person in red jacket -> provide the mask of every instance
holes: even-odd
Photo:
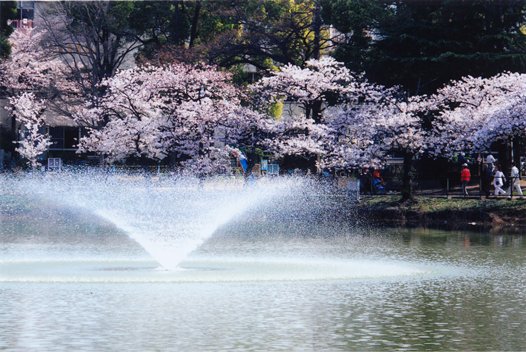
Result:
[[[465,162],[462,166],[461,175],[460,173],[460,178],[462,186],[463,195],[468,197],[467,186],[471,178],[471,174],[467,164]]]

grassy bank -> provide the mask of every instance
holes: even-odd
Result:
[[[400,196],[386,196],[364,197],[357,208],[358,214],[380,225],[395,226],[420,226],[459,229],[509,229],[515,231],[526,230],[526,200],[516,199],[512,200],[502,199],[470,199],[456,198],[452,199],[428,197],[417,197],[416,202],[408,204],[399,204]]]

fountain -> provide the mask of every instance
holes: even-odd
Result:
[[[338,216],[338,211],[350,211],[345,205],[346,198],[331,199],[341,204],[336,205],[327,200],[328,191],[306,178],[266,178],[252,185],[245,185],[240,179],[221,178],[211,179],[203,183],[196,179],[180,177],[147,178],[143,175],[87,173],[71,173],[40,175],[28,175],[7,180],[3,184],[8,193],[40,208],[50,210],[46,221],[53,222],[53,209],[69,209],[70,231],[74,231],[75,216],[82,214],[91,219],[91,223],[106,221],[131,238],[158,264],[155,272],[148,271],[141,276],[131,270],[123,270],[117,275],[106,267],[105,275],[97,274],[104,280],[124,280],[137,279],[169,281],[216,280],[218,268],[225,272],[236,272],[227,280],[317,279],[361,277],[381,277],[422,273],[424,268],[393,263],[380,263],[361,259],[352,261],[325,257],[305,258],[305,253],[283,254],[279,256],[267,253],[244,256],[239,252],[232,256],[239,244],[231,243],[231,250],[227,257],[208,252],[206,256],[191,257],[219,228],[238,222],[247,216],[252,220],[238,226],[246,232],[263,234],[266,228],[250,229],[255,224],[261,223],[261,218],[267,218],[267,228],[280,223],[294,227],[314,226],[319,220],[328,223]],[[36,278],[28,264],[29,276],[36,280],[44,279],[65,280],[57,275],[61,265],[49,266],[51,274],[41,273],[44,278]],[[80,265],[74,280],[93,280],[80,275],[84,271]],[[55,234],[56,241],[65,241],[71,233]],[[9,272],[17,272],[17,279],[10,275],[10,280],[25,278],[19,271],[10,268]],[[127,267],[132,268],[135,264],[124,264],[120,262],[118,268]],[[92,256],[93,251],[85,251],[80,257]],[[132,261],[141,257],[136,255],[125,258]],[[70,257],[70,268],[76,259]],[[158,272],[169,270],[172,274]]]
[[[526,292],[526,246],[521,236],[461,233],[418,229],[378,229],[363,223],[358,227],[349,199],[307,178],[268,178],[246,187],[241,180],[225,178],[210,179],[203,182],[192,178],[87,172],[51,174],[0,175],[0,350],[240,350],[326,350],[461,349],[525,350],[522,328],[526,325],[526,304],[522,292]]]

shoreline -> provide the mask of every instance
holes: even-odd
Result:
[[[385,196],[364,197],[356,206],[357,216],[378,226],[399,227],[423,227],[450,230],[464,230],[496,232],[501,231],[517,233],[526,232],[526,200],[518,199],[509,200],[505,199],[454,199],[423,197],[416,197],[417,202],[409,205],[397,203],[401,196]]]

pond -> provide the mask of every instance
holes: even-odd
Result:
[[[335,198],[310,204],[304,198],[293,202],[275,198],[265,206],[220,214],[228,219],[214,225],[213,230],[173,268],[160,265],[155,252],[146,248],[130,232],[148,229],[147,220],[166,218],[166,222],[177,223],[189,217],[193,193],[186,194],[187,207],[165,205],[154,209],[160,216],[140,219],[140,226],[123,226],[134,217],[114,221],[102,215],[101,195],[92,196],[89,203],[73,195],[84,186],[58,193],[49,180],[3,179],[0,196],[0,349],[25,351],[30,350],[258,350],[308,351],[331,350],[526,350],[526,245],[523,236],[498,233],[452,232],[424,229],[380,229],[368,226],[365,218],[358,227],[351,211],[341,212],[343,199]],[[127,195],[136,200],[129,180],[112,184],[112,197],[122,202]],[[213,195],[197,206],[203,211],[210,204],[229,202],[234,190],[219,200],[216,186]],[[114,208],[129,215],[149,213],[149,205],[120,207],[114,203]],[[158,183],[146,192],[152,203],[158,202],[153,194],[160,188],[165,192],[183,192],[179,188]],[[174,231],[170,224],[151,224],[155,231]],[[54,192],[37,192],[34,186],[43,184]],[[174,217],[176,207],[185,213],[181,218]],[[126,192],[119,193],[115,185],[125,185]],[[199,188],[191,192],[203,194],[211,191]],[[74,207],[67,194],[80,206]]]

